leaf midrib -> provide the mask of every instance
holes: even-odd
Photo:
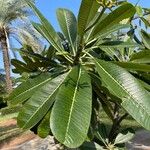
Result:
[[[34,118],[34,116],[44,105],[51,97],[52,95],[53,97],[53,95],[58,89],[62,84],[65,79],[63,80],[62,80],[58,86],[56,88],[48,97],[43,103],[41,106],[40,104],[40,106],[31,117],[30,117],[28,122],[26,122],[26,123],[23,127],[23,129],[26,125],[27,124],[29,123],[32,118]],[[66,77],[65,76],[65,78],[66,78]]]
[[[63,10],[66,23],[67,30],[70,42],[72,48],[73,50],[74,55],[75,53],[75,52],[72,39],[71,36],[69,29],[69,27],[67,21],[67,15],[65,11]]]
[[[45,25],[43,26],[46,32],[47,32],[47,36],[44,31],[44,34],[46,35],[47,39],[53,46],[59,52],[62,52],[62,50],[61,47],[57,43],[57,42],[54,40],[56,37],[53,38],[52,36],[49,34],[49,32],[45,26]],[[49,40],[49,37],[51,38],[51,40]],[[56,33],[55,33],[55,36],[56,36]],[[48,37],[48,36],[50,36]],[[58,38],[58,37],[57,37]]]
[[[122,18],[122,15],[116,19],[115,19],[110,23],[112,24],[116,23],[116,20],[121,20],[119,19]],[[109,28],[109,27],[113,25],[108,25],[106,28],[101,28],[103,29],[98,32],[101,32],[105,29],[105,30]],[[103,21],[103,27],[105,26],[105,22],[104,24],[105,20],[107,20],[107,16]],[[131,11],[129,10],[131,9],[128,10],[122,14],[125,14]],[[123,19],[122,20],[129,18],[131,17],[127,17]],[[97,34],[97,30],[95,34],[96,36]],[[121,21],[119,21],[119,22],[120,22]],[[98,33],[98,34],[99,34],[100,33]]]
[[[70,125],[72,113],[73,111],[73,107],[75,102],[76,94],[78,90],[79,81],[81,76],[81,68],[80,68],[78,77],[77,82],[74,93],[72,100],[73,98],[72,104],[70,110],[69,118],[68,121],[65,135],[64,142],[65,142],[67,137]]]
[[[46,80],[43,81],[45,82],[42,82],[39,84],[23,92],[15,97],[14,99],[16,99],[22,95],[23,95],[27,92],[32,90],[37,87],[47,82],[52,79],[51,77]]]
[[[36,14],[39,18],[40,20],[43,24],[44,29],[48,32],[46,33],[49,33],[47,30],[46,26],[45,21],[49,24],[50,25],[48,21],[43,17],[41,13],[32,3],[33,2],[28,2],[29,5],[31,5],[29,6],[33,8]],[[57,48],[56,48],[58,51],[62,51],[61,50],[60,44],[59,46],[56,41],[52,39],[54,39],[50,34],[48,34],[52,40],[54,44],[51,44],[55,47],[54,45],[55,44]],[[56,35],[58,40],[59,38],[57,35],[57,34],[53,28],[52,28],[54,35],[55,33],[55,37],[56,39]],[[40,18],[38,14],[38,12],[41,16]],[[50,43],[52,43],[51,40]],[[44,21],[42,21],[43,19]],[[42,19],[41,20],[41,18],[42,18]]]
[[[109,77],[113,79],[112,80],[116,83],[118,84],[116,85],[119,85],[126,93],[127,95],[128,93],[129,97],[131,97],[134,102],[135,102],[140,105],[138,106],[141,106],[142,110],[143,108],[148,115],[149,117],[149,111],[148,113],[146,108],[145,110],[143,104],[142,106],[140,102],[139,104],[137,100],[137,99],[132,96],[124,87],[125,86],[123,86],[116,81],[118,80],[116,80],[106,71],[105,70],[99,63],[97,63],[97,60],[96,62]],[[135,101],[135,100],[136,100],[137,101]],[[123,100],[123,102],[124,102],[124,101]]]

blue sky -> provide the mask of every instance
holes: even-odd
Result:
[[[77,16],[81,0],[37,0],[36,5],[46,17],[48,19],[49,19],[53,26],[54,24],[55,28],[55,29],[59,29],[58,23],[57,22],[55,12],[56,14],[56,9],[61,7],[62,8],[66,8],[72,10]],[[149,7],[150,9],[150,0],[140,0],[139,2],[139,6],[140,5],[144,7]],[[137,4],[135,3],[139,0],[129,0],[129,2],[132,2],[133,4]]]
[[[78,13],[79,8],[81,0],[36,0],[36,5],[44,15],[51,23],[55,28],[57,30],[59,30],[59,26],[56,18],[56,9],[62,7],[60,8],[65,8],[69,9],[74,12],[75,15],[79,14]],[[150,8],[150,0],[140,0],[139,5],[140,5],[144,7]],[[0,54],[0,68],[3,68],[3,65],[2,54]],[[134,4],[139,0],[128,0]],[[17,45],[15,44],[13,43],[13,45]]]

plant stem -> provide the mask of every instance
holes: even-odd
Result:
[[[112,143],[113,143],[120,129],[120,125],[123,120],[128,116],[128,113],[126,113],[122,116],[119,116],[119,105],[115,104],[114,113],[115,111],[114,118],[114,119],[112,127],[109,134],[109,142]]]
[[[110,119],[113,120],[113,115],[111,111],[111,105],[107,99],[105,97],[100,91],[97,87],[96,85],[94,89],[95,91],[99,97],[99,99],[101,103],[104,110]],[[96,84],[96,83],[95,82],[95,84]]]
[[[78,65],[79,63],[80,56],[82,52],[83,48],[83,46],[79,46],[78,50],[74,59],[73,65]]]

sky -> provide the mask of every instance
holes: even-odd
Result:
[[[44,15],[51,23],[51,24],[56,27],[55,28],[56,30],[60,28],[59,27],[56,17],[56,12],[57,8],[66,8],[71,10],[76,16],[78,13],[78,12],[80,5],[81,0],[37,0],[36,5],[41,11]],[[150,0],[140,0],[139,2],[139,6],[140,5],[144,7],[149,7],[150,9]],[[128,1],[134,4],[136,4],[138,0],[130,0]]]
[[[55,28],[58,32],[60,30],[56,17],[56,12],[57,8],[65,8],[69,9],[77,16],[80,5],[81,0],[36,0],[36,5],[37,7],[51,23]],[[140,0],[139,5],[143,6],[144,7],[150,8],[150,0]],[[3,68],[3,64],[2,55],[0,52],[0,69]],[[139,0],[129,0],[129,2],[132,2],[133,4],[137,4],[135,3]],[[37,21],[37,19],[33,18],[33,21]]]

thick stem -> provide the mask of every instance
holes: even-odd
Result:
[[[74,61],[73,65],[78,65],[79,64],[80,56],[82,52],[83,47],[81,45],[78,50],[74,59]]]
[[[119,132],[121,126],[120,125],[123,120],[129,115],[127,113],[123,114],[125,115],[119,116],[119,107],[116,103],[115,105],[114,112],[114,119],[112,127],[109,134],[109,142],[112,143],[113,143],[115,139]]]
[[[1,29],[1,33],[0,40],[2,49],[3,59],[4,65],[6,76],[6,89],[8,94],[11,93],[12,89],[12,82],[10,72],[10,62],[8,50],[7,35],[6,29],[4,28]]]

